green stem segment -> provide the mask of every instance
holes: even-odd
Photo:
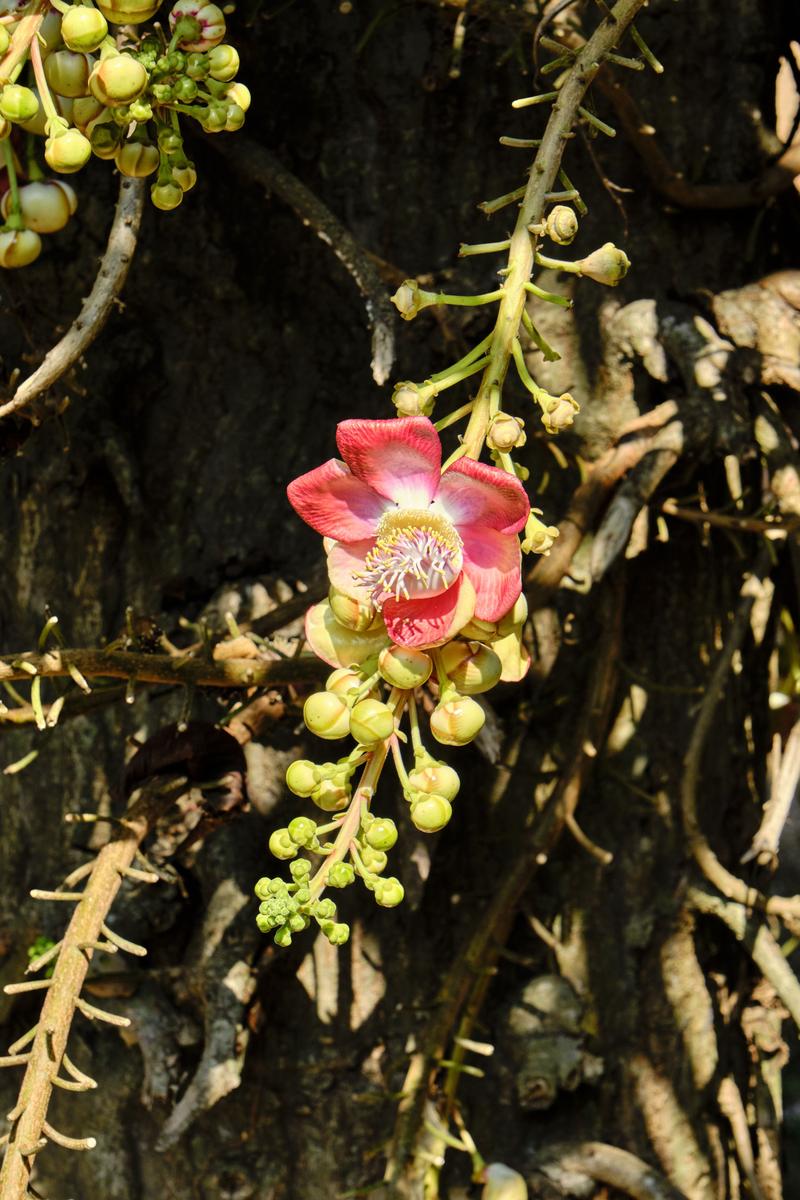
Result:
[[[11,212],[6,224],[9,228],[19,230],[24,228],[17,176],[14,161],[14,154],[9,137],[2,140],[2,146],[4,165],[8,176],[11,199]]]

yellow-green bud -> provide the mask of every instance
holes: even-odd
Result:
[[[245,112],[235,103],[228,104],[226,122],[224,127],[226,132],[234,132],[241,128],[245,121]]]
[[[0,267],[7,269],[15,269],[29,265],[37,259],[41,251],[41,239],[37,233],[29,229],[0,231]]]
[[[412,771],[409,776],[409,780],[415,791],[438,795],[450,801],[454,800],[460,788],[460,779],[456,771],[446,763],[439,762],[434,765]]]
[[[330,869],[327,878],[328,885],[337,888],[343,888],[349,886],[355,880],[355,873],[354,869],[350,863],[338,862]]]
[[[148,74],[143,64],[129,54],[124,53],[99,60],[89,75],[88,84],[93,96],[102,103],[111,107],[128,105],[145,91],[148,80]]]
[[[439,652],[445,672],[458,691],[467,695],[481,693],[489,690],[496,685],[500,678],[502,667],[499,657],[488,647],[473,641],[468,642],[459,640],[446,644]]]
[[[183,192],[177,184],[172,182],[152,184],[150,194],[153,205],[163,211],[171,211],[179,206],[183,198]]]
[[[84,53],[77,53],[67,49],[62,49],[52,53],[45,59],[44,70],[48,85],[59,95],[72,98],[83,97],[88,94],[88,83],[92,66],[92,58]]]
[[[410,381],[403,381],[396,384],[392,397],[392,402],[397,409],[399,416],[415,416],[419,415],[430,416],[435,406],[435,397],[431,392],[430,388],[426,389]]]
[[[215,46],[208,52],[209,72],[212,78],[221,82],[229,82],[234,79],[238,71],[240,63],[239,54],[231,44],[222,43]]]
[[[251,94],[249,88],[241,82],[236,82],[226,89],[225,94],[225,98],[231,103],[236,103],[246,114],[251,104]]]
[[[161,0],[96,0],[97,6],[108,22],[116,24],[138,24],[148,20],[154,15],[160,6]]]
[[[28,121],[35,117],[39,109],[39,101],[36,95],[30,88],[16,84],[7,84],[0,95],[0,114],[8,120],[17,122]]]
[[[401,903],[404,897],[404,890],[399,880],[394,877],[389,877],[385,879],[378,879],[375,884],[374,891],[376,902],[383,907],[395,907]]]
[[[349,786],[331,779],[326,779],[319,782],[311,794],[311,798],[316,806],[325,812],[337,812],[342,810],[347,806],[351,795]]]
[[[287,831],[292,842],[299,846],[307,846],[314,840],[316,833],[316,822],[305,816],[297,816],[289,823]]]
[[[386,868],[388,861],[387,855],[384,850],[374,849],[368,845],[361,851],[361,857],[364,867],[370,872],[377,875],[381,874]]]
[[[440,795],[432,794],[418,800],[411,805],[411,819],[416,828],[422,832],[431,833],[438,832],[447,825],[452,815],[452,807],[449,801]]]
[[[108,34],[108,24],[101,12],[89,5],[73,5],[65,12],[61,20],[61,35],[65,44],[70,50],[90,53],[98,49]]]
[[[424,295],[415,279],[406,279],[390,299],[404,320],[412,320],[422,308],[426,307]]]
[[[376,625],[378,616],[377,611],[372,604],[363,602],[344,593],[332,586],[328,597],[331,609],[337,621],[348,629],[359,632],[364,632]]]
[[[325,691],[314,693],[307,698],[304,705],[303,715],[304,721],[309,730],[318,736],[330,740],[344,738],[350,730],[350,711],[348,705],[339,697],[333,693]]]
[[[631,264],[625,252],[608,242],[580,262],[580,271],[582,275],[606,286],[617,286],[625,276]]]
[[[283,828],[274,831],[269,840],[269,850],[275,857],[283,860],[287,860],[295,857],[297,853],[297,846],[291,838],[287,829]]]
[[[390,818],[377,818],[371,823],[364,836],[368,846],[374,850],[387,851],[395,845],[398,835],[395,823]]]
[[[192,163],[187,162],[179,166],[173,166],[171,171],[173,180],[175,181],[184,193],[190,190],[194,187],[197,181],[197,173]]]
[[[120,145],[121,131],[110,118],[93,122],[90,137],[92,153],[97,157],[104,160],[114,159]]]
[[[318,773],[315,764],[307,760],[296,760],[288,766],[285,777],[288,788],[296,795],[302,797],[307,797],[311,796],[318,784]]]
[[[504,412],[498,412],[492,420],[487,434],[486,443],[490,449],[507,453],[516,447],[518,448],[524,446],[526,441],[522,420]]]
[[[316,902],[314,908],[314,915],[320,920],[329,920],[335,918],[336,914],[336,906],[332,899],[325,897]]]
[[[124,142],[118,149],[115,156],[115,162],[122,175],[133,178],[143,178],[153,174],[158,169],[160,158],[159,152],[156,146],[136,141]]]
[[[574,210],[564,205],[556,205],[550,212],[545,223],[545,232],[550,239],[557,244],[563,246],[570,245],[578,232],[579,222]]]
[[[91,144],[87,138],[75,128],[66,131],[55,137],[49,137],[46,142],[45,153],[45,158],[49,166],[60,173],[73,173],[81,169],[89,159],[92,149]]]
[[[481,1200],[528,1200],[528,1190],[526,1182],[522,1175],[501,1163],[491,1163],[484,1170],[485,1185],[481,1195]]]
[[[53,51],[60,48],[63,44],[61,25],[62,18],[59,12],[51,9],[45,13],[37,32],[42,56],[44,58]]]
[[[292,932],[288,922],[276,929],[273,941],[281,948],[285,948],[291,945],[292,941]]]
[[[359,673],[348,668],[337,668],[328,676],[325,686],[326,690],[343,697],[352,690],[360,688],[364,682],[363,678]]]
[[[92,95],[77,98],[74,102],[72,109],[72,123],[83,133],[87,133],[87,127],[106,111],[105,106]]]
[[[485,722],[485,713],[476,701],[467,696],[453,699],[438,705],[430,719],[430,729],[435,739],[444,745],[465,745],[472,741],[481,730]]]
[[[59,180],[45,179],[29,183],[20,188],[19,192],[22,214],[26,227],[37,233],[53,233],[63,229],[72,214],[77,210],[77,198],[75,192],[68,184]],[[11,209],[11,192],[5,192],[0,210],[4,219],[8,219]]]
[[[379,655],[378,669],[382,678],[393,687],[407,690],[422,686],[430,676],[433,664],[430,656],[423,651],[415,648],[394,645],[384,649]]]
[[[389,706],[378,700],[367,698],[355,704],[350,714],[350,731],[355,740],[361,745],[370,748],[376,746],[394,734],[394,716]]]
[[[557,434],[572,425],[576,413],[580,411],[580,407],[570,393],[564,393],[558,397],[550,397],[545,406],[542,417],[542,422],[546,431],[551,434]]]

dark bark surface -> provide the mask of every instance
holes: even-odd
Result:
[[[252,883],[270,869],[267,834],[298,810],[282,784],[286,764],[306,745],[293,707],[247,747],[252,809],[215,825],[157,888],[126,882],[114,911],[114,928],[148,947],[146,961],[111,959],[95,973],[95,1000],[134,1019],[126,1033],[75,1019],[72,1057],[100,1082],[96,1093],[56,1095],[51,1122],[69,1134],[98,1137],[91,1154],[48,1148],[37,1165],[44,1195],[112,1200],[325,1200],[380,1180],[409,1058],[438,1014],[438,990],[517,860],[525,830],[569,761],[598,653],[622,610],[609,734],[580,798],[580,827],[614,859],[603,866],[567,833],[532,877],[472,1036],[497,1045],[481,1079],[465,1077],[458,1095],[480,1152],[526,1173],[533,1195],[592,1195],[600,1185],[564,1165],[563,1145],[592,1140],[627,1148],[658,1169],[690,1200],[750,1194],[717,1093],[730,1077],[759,1115],[751,1134],[764,1200],[782,1196],[768,1185],[764,1139],[779,1141],[764,1065],[782,1056],[780,1005],[724,925],[685,906],[691,870],[680,818],[681,769],[703,690],[759,539],[672,520],[664,541],[653,516],[648,543],[590,589],[590,539],[572,563],[570,580],[535,622],[539,653],[529,680],[495,701],[505,748],[520,746],[510,778],[471,749],[457,756],[465,784],[449,829],[429,839],[415,832],[388,782],[378,805],[402,827],[393,861],[408,895],[400,910],[382,911],[354,888],[342,900],[353,938],[341,951],[308,937],[277,953],[255,928]],[[285,503],[285,484],[333,453],[335,422],[349,416],[391,416],[390,389],[373,384],[365,306],[344,267],[287,206],[227,164],[224,137],[193,146],[200,182],[175,214],[148,211],[121,309],[59,393],[70,405],[34,429],[21,416],[0,427],[3,521],[0,530],[0,647],[4,653],[33,648],[49,604],[71,646],[96,646],[119,635],[128,605],[180,639],[179,618],[258,615],[318,570],[319,542]],[[498,147],[498,135],[534,136],[543,122],[536,109],[513,113],[509,100],[530,92],[531,13],[503,4],[469,15],[460,77],[450,78],[455,8],[422,3],[294,4],[244,5],[230,18],[254,101],[243,135],[269,148],[381,262],[388,290],[415,273],[455,292],[494,287],[493,258],[456,259],[457,243],[504,237],[512,217],[483,218],[475,204],[520,185],[528,154]],[[760,495],[766,473],[753,429],[765,355],[796,354],[790,343],[745,345],[722,326],[711,301],[792,263],[798,247],[798,195],[792,188],[748,210],[678,211],[650,187],[641,161],[621,132],[614,141],[574,139],[565,164],[589,205],[574,257],[610,239],[626,248],[634,267],[616,292],[580,283],[573,313],[551,317],[545,331],[565,354],[542,381],[573,390],[584,411],[561,446],[572,458],[564,471],[537,434],[523,451],[536,501],[555,524],[580,479],[573,455],[599,457],[629,420],[669,398],[682,405],[687,452],[657,493],[733,510],[722,459],[738,455],[748,495]],[[667,71],[624,76],[665,156],[691,183],[730,183],[758,176],[774,149],[774,86],[779,57],[800,26],[792,5],[712,0],[653,0],[639,24]],[[38,748],[36,762],[0,783],[0,981],[18,979],[37,936],[60,937],[63,906],[26,900],[30,887],[52,887],[100,842],[96,826],[63,823],[64,812],[119,812],[127,737],[144,738],[180,715],[186,699],[178,689],[139,688],[134,704],[107,704],[45,732],[0,726],[1,767]],[[765,639],[748,639],[709,736],[699,795],[702,825],[722,861],[760,887],[765,873],[736,865],[758,825],[771,727],[768,666],[782,607],[798,616],[792,552],[782,547]],[[33,269],[0,278],[0,364],[5,375],[47,346],[90,285],[115,193],[105,162],[79,177],[80,215]],[[486,318],[456,315],[439,322],[426,313],[397,331],[395,379],[421,379],[463,353]],[[722,368],[721,397],[696,381],[712,327],[738,343]],[[35,1021],[35,997],[0,998],[0,1024],[9,1043]],[[450,1152],[441,1195],[466,1195],[468,1159]],[[782,385],[770,389],[789,427],[798,430],[798,396]],[[197,693],[191,715],[212,721],[225,711],[216,695]],[[0,1072],[0,1096],[11,1109],[17,1073]],[[549,947],[529,927],[528,913],[554,933]],[[598,115],[614,120],[608,100],[596,95]],[[789,860],[780,888],[797,890]]]

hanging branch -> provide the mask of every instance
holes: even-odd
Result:
[[[7,1058],[0,1058],[0,1066],[24,1065],[26,1069],[16,1104],[7,1117],[12,1126],[0,1175],[0,1200],[21,1200],[26,1196],[36,1155],[50,1141],[67,1149],[86,1150],[94,1148],[95,1138],[72,1138],[51,1127],[46,1117],[53,1086],[74,1092],[95,1088],[97,1084],[74,1065],[65,1051],[75,1008],[88,1018],[120,1026],[129,1025],[129,1019],[100,1009],[82,998],[81,991],[95,950],[116,953],[119,949],[142,956],[146,951],[118,935],[106,925],[107,915],[126,874],[142,882],[157,882],[158,876],[132,868],[141,841],[180,793],[185,782],[146,786],[93,862],[72,873],[58,891],[32,890],[34,899],[78,903],[62,941],[30,964],[28,972],[36,971],[56,958],[52,978],[7,985],[6,994],[42,989],[47,991],[38,1023],[9,1048]],[[83,892],[69,890],[88,875],[88,881]]]

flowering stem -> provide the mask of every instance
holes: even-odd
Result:
[[[473,295],[453,295],[441,293],[432,293],[433,299],[427,302],[430,305],[476,306],[494,302],[501,299],[503,295],[503,289],[497,289],[491,292]]]
[[[446,378],[451,374],[472,363],[477,359],[483,357],[490,344],[493,336],[489,334],[463,357],[455,363],[441,372],[431,375],[430,381],[434,383]]]
[[[24,229],[17,177],[14,162],[14,153],[11,145],[10,138],[5,138],[2,142],[4,164],[7,172],[11,197],[11,213],[6,223],[9,228],[16,229]]]
[[[471,412],[474,406],[474,400],[470,400],[459,408],[455,410],[439,421],[434,423],[434,427],[439,433],[455,423]]]
[[[21,66],[30,46],[36,44],[36,35],[43,18],[44,0],[36,0],[29,13],[20,20],[12,36],[10,45],[5,55],[0,62],[0,86],[9,82],[17,68]]]
[[[570,273],[581,275],[581,263],[555,259],[537,252],[535,256],[535,260],[537,264],[545,268]]]
[[[536,235],[531,236],[527,226],[541,222],[548,193],[552,191],[559,173],[563,151],[588,87],[598,70],[604,54],[616,46],[646,0],[618,0],[577,55],[552,107],[551,114],[531,171],[510,243],[507,273],[491,343],[490,356],[463,441],[466,455],[476,460],[480,455],[490,422],[493,390],[502,389],[512,354],[513,341],[517,338],[534,261]]]
[[[30,46],[30,56],[40,100],[44,109],[48,121],[60,121],[62,126],[66,127],[65,123],[58,113],[52,98],[44,71],[38,40],[35,36]],[[47,133],[51,132],[48,127]]]
[[[409,695],[408,709],[409,713],[409,722],[412,746],[415,758],[419,758],[425,755],[425,749],[421,737],[416,699],[415,695],[412,691]]]
[[[410,781],[402,757],[402,755],[397,737],[396,736],[391,739],[391,749],[396,773],[405,792],[410,788]]]

